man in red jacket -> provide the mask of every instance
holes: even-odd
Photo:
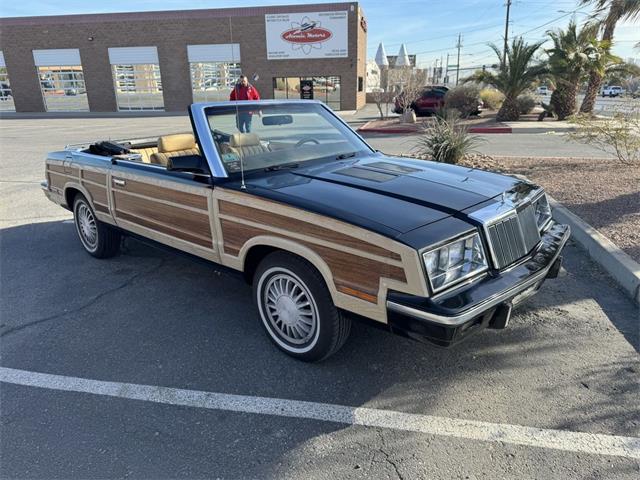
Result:
[[[260,95],[256,88],[249,84],[247,77],[242,74],[231,92],[230,97],[230,101],[243,100],[260,100]],[[238,112],[237,124],[239,131],[243,133],[249,133],[251,130],[251,124],[253,112]]]

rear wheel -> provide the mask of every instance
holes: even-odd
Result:
[[[278,348],[297,359],[309,362],[323,360],[339,350],[345,342],[350,332],[351,322],[334,305],[323,278],[315,268],[303,259],[284,252],[275,252],[264,258],[254,274],[253,291],[254,300],[257,304],[262,322],[268,336]]]
[[[121,239],[121,235],[118,231],[96,219],[94,211],[84,195],[79,193],[75,196],[73,204],[74,221],[79,238],[84,249],[91,255],[97,258],[108,258],[114,256],[119,252]]]

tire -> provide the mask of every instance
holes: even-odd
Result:
[[[253,281],[253,296],[258,308],[262,324],[269,338],[280,350],[297,359],[309,362],[321,361],[335,353],[343,346],[349,335],[352,321],[343,315],[335,306],[322,276],[313,266],[303,259],[285,252],[278,251],[270,254],[263,259],[256,270]],[[296,303],[304,305],[299,308]]]
[[[117,255],[120,249],[121,238],[121,234],[112,227],[97,220],[93,209],[83,194],[78,193],[75,197],[73,203],[74,222],[78,236],[83,247],[89,254],[97,258],[109,258]]]

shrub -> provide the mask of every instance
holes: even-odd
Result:
[[[531,112],[535,106],[537,102],[535,98],[528,94],[524,94],[517,97],[516,101],[518,109],[521,114],[527,114]]]
[[[445,96],[445,108],[449,110],[454,109],[458,111],[461,117],[465,118],[477,112],[480,98],[479,89],[473,85],[460,85],[448,91]]]
[[[452,164],[456,164],[468,154],[474,152],[475,147],[481,142],[480,138],[469,133],[467,128],[461,124],[455,116],[450,115],[446,118],[438,117],[434,117],[433,120],[425,129],[414,149],[419,155],[429,157],[436,161]]]
[[[504,99],[504,95],[500,92],[494,89],[486,88],[480,91],[480,97],[484,104],[486,108],[494,110],[498,110],[501,106]]]
[[[625,114],[619,113],[612,117],[601,119],[593,118],[588,114],[572,116],[572,122],[577,125],[577,129],[569,134],[570,139],[590,145],[602,151],[609,153],[613,150],[618,159],[624,163],[640,162],[640,108]]]

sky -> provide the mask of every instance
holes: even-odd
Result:
[[[373,59],[379,43],[383,41],[388,55],[397,54],[401,43],[405,43],[409,54],[417,54],[419,67],[432,67],[436,61],[446,60],[447,52],[451,55],[449,65],[455,64],[457,35],[462,33],[461,68],[472,68],[486,64],[496,63],[495,54],[486,46],[489,41],[501,46],[503,42],[506,6],[506,0],[360,0],[360,4],[364,11],[368,26],[367,58]],[[0,17],[167,10],[279,5],[309,3],[302,0],[273,0],[269,1],[249,0],[219,0],[215,1],[195,0],[68,0],[57,2],[42,0],[22,0],[18,2],[0,0]],[[529,42],[543,40],[548,29],[565,27],[573,16],[579,23],[585,20],[590,10],[586,8],[579,8],[577,0],[512,0],[509,36],[522,35]],[[624,59],[631,58],[640,59],[640,50],[632,48],[640,39],[640,24],[625,23],[617,26],[613,51]]]

